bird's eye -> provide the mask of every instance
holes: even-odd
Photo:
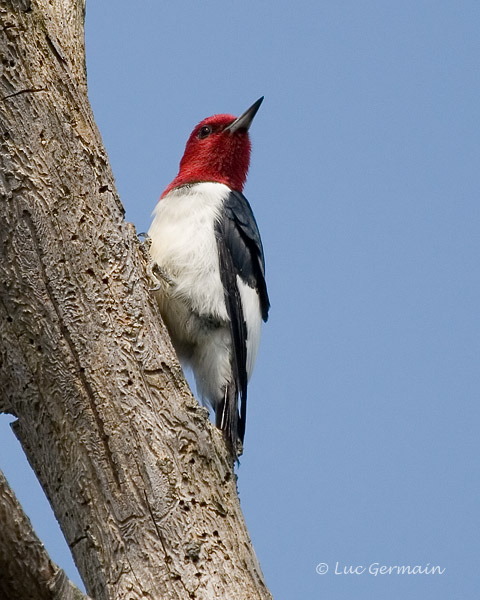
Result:
[[[208,125],[204,126],[202,126],[198,133],[198,137],[199,139],[203,139],[210,135],[212,132],[212,127]]]

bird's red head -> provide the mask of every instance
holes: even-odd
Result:
[[[248,130],[253,119],[263,100],[263,96],[238,118],[227,114],[219,114],[205,119],[197,125],[191,134],[186,144],[185,151],[180,163],[179,173],[163,193],[162,198],[173,189],[186,184],[200,182],[215,182],[222,183],[237,191],[242,191],[246,180],[250,160],[251,146]]]

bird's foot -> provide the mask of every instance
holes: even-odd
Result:
[[[174,280],[170,277],[166,270],[156,263],[153,260],[150,265],[150,269],[146,268],[152,280],[158,282],[158,284],[155,289],[150,290],[153,291],[158,291],[162,286],[162,281],[170,286],[174,286],[175,284]]]
[[[152,241],[149,235],[145,232],[142,232],[137,234],[137,238],[139,239],[140,247],[140,248],[143,253],[148,252],[148,254],[152,243]],[[143,241],[140,240],[143,239]]]
[[[146,260],[146,268],[147,274],[150,280],[155,286],[148,291],[155,292],[163,288],[163,283],[167,283],[169,285],[174,285],[174,281],[163,268],[154,262],[150,254],[150,250],[152,242],[151,238],[149,237],[147,233],[141,233],[136,237],[140,238],[144,238],[144,242],[140,242],[140,248]]]

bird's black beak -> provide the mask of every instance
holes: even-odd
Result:
[[[248,131],[249,128],[260,106],[263,101],[264,97],[262,96],[249,108],[240,116],[234,120],[231,124],[226,127],[224,131],[229,131],[227,132],[233,133],[240,130]]]

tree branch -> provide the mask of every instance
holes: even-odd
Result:
[[[72,582],[68,580],[65,574],[50,558],[43,545],[37,537],[28,518],[24,513],[19,503],[4,476],[0,470],[0,529],[1,533],[0,556],[0,597],[4,600],[19,600],[25,598],[40,600],[90,600]]]
[[[110,167],[87,99],[83,46],[83,2],[79,0],[12,0],[0,2],[0,51],[3,69],[0,85],[0,229],[0,410],[17,416],[14,430],[48,497],[70,547],[89,594],[97,600],[145,598],[270,598],[245,526],[238,499],[233,468],[222,437],[190,393],[148,287],[134,228],[125,222]]]

